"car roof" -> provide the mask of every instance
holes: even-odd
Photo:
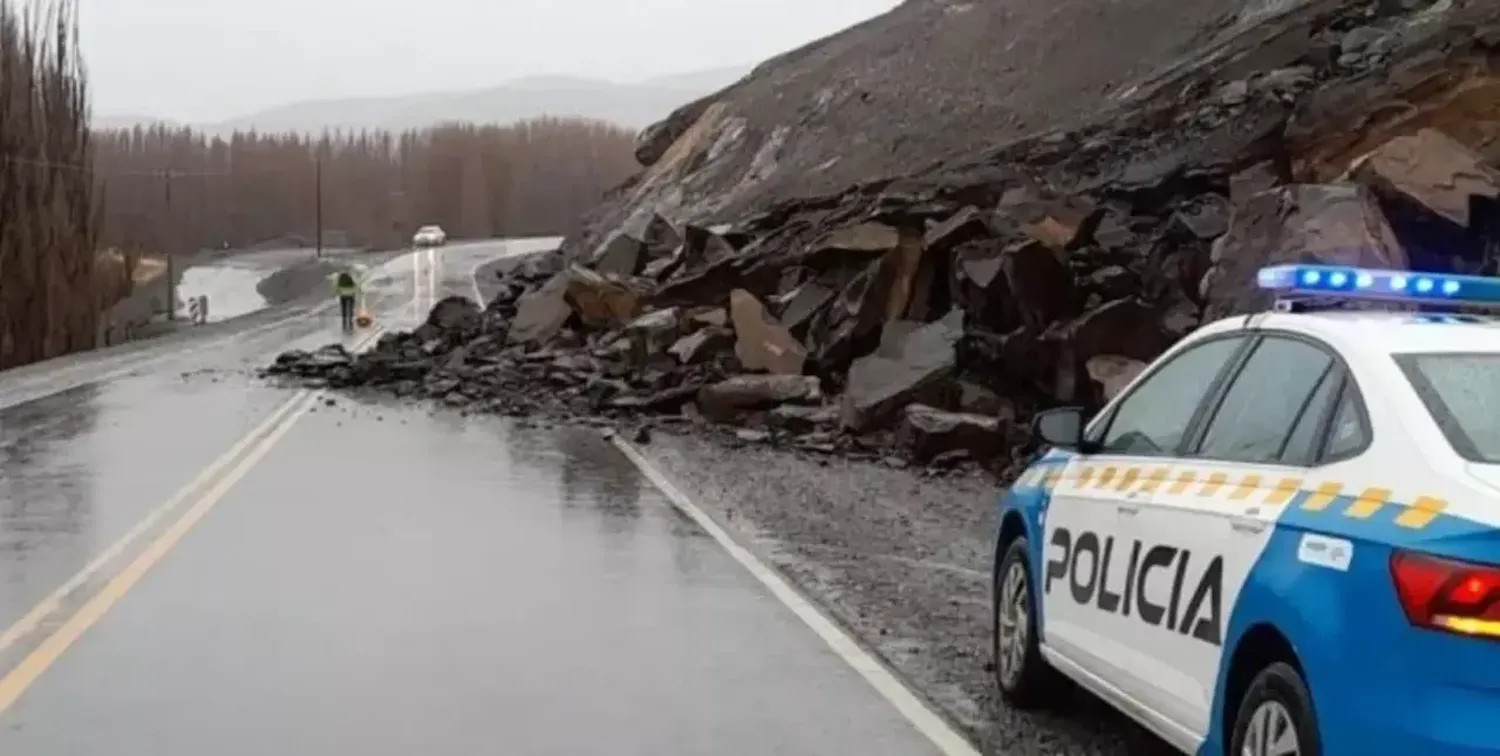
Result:
[[[1237,316],[1218,321],[1202,328],[1194,335],[1205,336],[1249,328],[1285,330],[1335,342],[1357,343],[1366,348],[1391,354],[1416,353],[1449,353],[1500,352],[1500,319],[1490,316],[1378,311],[1332,311],[1305,313],[1290,313],[1277,311],[1248,316]]]

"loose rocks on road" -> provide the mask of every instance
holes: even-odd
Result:
[[[651,165],[559,252],[540,254],[501,274],[491,302],[444,299],[414,332],[386,334],[367,354],[349,355],[340,346],[283,354],[266,372],[287,380],[337,388],[367,387],[472,411],[622,427],[663,450],[665,464],[711,499],[714,491],[797,558],[787,569],[979,734],[993,753],[1122,753],[1150,747],[1128,736],[1074,740],[1107,715],[1047,721],[1011,713],[996,704],[983,674],[988,620],[982,559],[939,556],[951,544],[927,534],[983,525],[995,493],[1034,453],[1026,427],[1036,411],[1065,403],[1097,410],[1169,346],[1207,321],[1268,306],[1253,273],[1267,264],[1296,261],[1470,273],[1500,271],[1500,4],[1467,0],[1438,4],[1324,0],[1306,3],[1169,70],[1107,119],[936,162],[931,169],[901,177],[879,176],[831,195],[772,198],[722,224],[700,173],[728,170],[706,151],[714,142],[703,130],[729,121],[707,101],[643,138],[642,158]],[[887,504],[858,481],[883,477],[892,490],[912,490],[910,506]],[[961,511],[941,506],[957,481],[974,481],[977,492]],[[735,488],[733,479],[786,482],[779,494]],[[925,643],[914,664],[888,634]],[[677,190],[694,202],[665,202]]]

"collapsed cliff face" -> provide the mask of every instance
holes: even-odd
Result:
[[[824,97],[800,78],[876,59],[883,40],[921,20],[966,40],[973,29],[943,19],[967,14],[976,28],[998,10],[920,2],[762,67],[747,80],[642,134],[639,153],[653,165],[597,214],[594,225],[556,254],[505,275],[501,293],[482,310],[449,300],[415,333],[386,336],[370,356],[286,354],[271,371],[338,385],[374,385],[484,411],[701,424],[746,443],[772,443],[819,453],[883,454],[896,445],[926,465],[977,459],[1003,475],[1025,459],[1027,416],[1062,402],[1097,407],[1168,346],[1208,320],[1269,305],[1252,274],[1267,263],[1297,260],[1438,271],[1500,272],[1500,4],[1489,0],[1317,0],[1286,8],[1241,6],[1234,18],[1193,20],[1153,62],[1102,68],[1095,85],[1065,104],[1036,80],[1012,111],[1049,108],[1075,122],[1002,144],[960,128],[989,104],[902,110],[883,122],[862,106],[819,107]],[[938,75],[969,52],[979,69],[991,58],[940,37],[924,37],[909,64]],[[763,150],[778,118],[801,126]],[[786,95],[776,103],[758,87],[777,88]]]
[[[1079,144],[1056,136],[1080,130],[1103,141],[1063,162],[1070,179],[1103,168],[1130,182],[1172,165],[1242,159],[1245,144],[1281,132],[1314,157],[1310,173],[1373,144],[1346,139],[1339,132],[1360,131],[1364,117],[1404,119],[1402,97],[1419,87],[1401,67],[1428,56],[1457,59],[1475,51],[1471,35],[1493,34],[1492,3],[1418,0],[1235,0],[1135,0],[1107,3],[1067,0],[1017,3],[910,0],[890,13],[767,62],[736,86],[682,108],[641,136],[643,171],[596,211],[566,246],[572,253],[592,249],[645,212],[660,212],[677,222],[729,221],[779,200],[838,192],[853,184],[897,177],[942,178],[958,168],[978,164],[1055,162]],[[1300,99],[1313,81],[1264,82],[1266,91],[1241,91],[1254,74],[1310,67],[1321,81],[1342,80],[1311,103]],[[1237,117],[1217,121],[1186,118],[1196,104],[1215,99],[1242,99]],[[1481,88],[1457,96],[1482,108],[1488,93]],[[1417,65],[1462,68],[1454,61],[1424,60]],[[1451,82],[1421,86],[1452,92]],[[1469,124],[1480,120],[1464,112],[1456,117]],[[1293,98],[1301,111],[1289,118]]]
[[[774,198],[831,192],[866,179],[924,171],[937,158],[975,154],[1024,136],[1076,121],[1124,99],[1152,72],[1237,23],[1240,15],[1281,3],[1276,0],[1136,0],[1112,3],[1065,0],[1054,2],[966,2],[958,0],[910,0],[885,15],[761,64],[748,78],[718,95],[689,104],[647,132],[638,156],[649,167],[635,187],[599,214],[604,227],[641,205],[664,208],[683,220],[730,216]]]

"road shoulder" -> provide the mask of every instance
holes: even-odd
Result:
[[[836,459],[814,459],[774,450],[745,448],[731,450],[701,438],[658,433],[651,443],[636,448],[689,497],[792,582],[972,736],[986,754],[1155,754],[1164,746],[1095,701],[1080,696],[1077,708],[1062,715],[1029,714],[1008,710],[997,698],[990,670],[990,575],[998,488],[986,477],[925,478],[916,472],[873,463]]]

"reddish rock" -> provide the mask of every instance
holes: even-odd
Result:
[[[620,325],[641,314],[643,293],[625,279],[606,275],[574,265],[565,272],[567,301],[584,322],[598,326]]]
[[[768,312],[762,303],[746,290],[736,289],[730,295],[730,313],[736,336],[736,355],[747,370],[794,375],[801,373],[807,357],[806,348]]]
[[[1494,200],[1500,197],[1500,172],[1484,163],[1481,157],[1440,131],[1428,128],[1419,130],[1413,135],[1394,138],[1357,162],[1353,169],[1354,177],[1380,193],[1402,197],[1461,227],[1469,227],[1472,198],[1479,197]]]

